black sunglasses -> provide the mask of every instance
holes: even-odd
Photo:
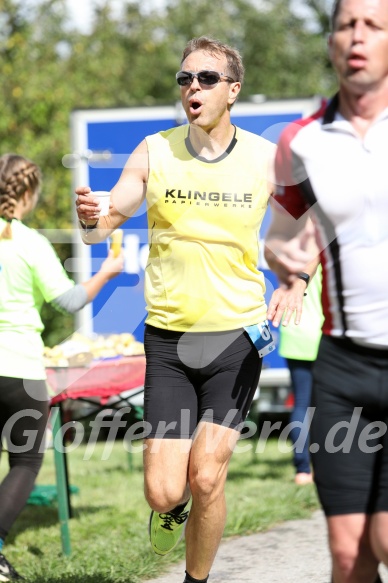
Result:
[[[204,70],[197,73],[190,72],[186,71],[180,71],[176,74],[176,78],[178,85],[183,86],[187,86],[191,84],[194,78],[197,78],[200,84],[209,86],[217,84],[222,81],[235,82],[232,78],[224,74],[214,71]]]

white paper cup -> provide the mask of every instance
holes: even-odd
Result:
[[[101,209],[100,216],[108,215],[109,211],[110,197],[111,193],[108,191],[94,191],[90,194],[94,197],[98,199]]]

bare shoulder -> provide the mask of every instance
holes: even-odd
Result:
[[[130,155],[126,163],[124,170],[135,170],[140,174],[145,173],[145,176],[148,176],[149,161],[148,150],[146,139],[142,140]]]

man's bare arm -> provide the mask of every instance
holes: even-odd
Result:
[[[286,264],[283,263],[284,246],[277,257],[273,251],[267,249],[267,254],[272,260],[270,266],[275,265],[278,269],[277,274],[281,282],[279,289],[275,290],[269,303],[267,315],[268,319],[272,321],[276,328],[282,319],[282,326],[288,326],[294,313],[294,324],[299,324],[302,314],[303,298],[308,286],[306,275],[312,280],[320,262],[320,256],[315,236],[315,228],[313,222],[307,218],[304,230],[285,244]],[[305,259],[309,258],[308,263],[296,264],[299,271],[290,271],[290,261],[289,256],[291,243],[292,250],[296,249],[299,255]],[[284,213],[278,213],[280,219],[273,230],[275,242],[281,241],[284,245],[284,240],[276,232],[275,228],[284,228]],[[294,235],[296,221],[292,219],[294,223],[290,223],[293,228],[292,232],[288,231],[289,235]],[[280,278],[278,274],[284,272],[284,279]],[[299,222],[298,227],[302,224]]]
[[[271,321],[275,327],[279,326],[281,321],[283,326],[287,326],[292,320],[295,325],[299,324],[302,316],[303,302],[304,296],[307,292],[308,287],[305,281],[296,276],[292,283],[288,287],[284,284],[274,291],[268,306],[267,315],[267,319]],[[319,256],[316,256],[314,260],[305,267],[304,273],[310,276],[310,281],[314,276],[320,262]]]
[[[77,195],[76,204],[77,214],[80,221],[80,230],[83,241],[88,244],[97,243],[104,240],[138,210],[145,198],[149,169],[147,141],[143,140],[129,157],[118,181],[111,192],[111,200],[109,214],[101,217],[97,198],[93,197],[90,187],[78,187],[75,191]]]
[[[296,219],[286,211],[273,199],[271,199],[271,207],[272,221],[266,236],[265,241],[264,256],[270,268],[277,276],[280,282],[289,287],[295,279],[295,274],[301,271],[306,271],[308,264],[316,257],[309,247],[309,241],[312,235],[309,231],[305,229],[309,216],[307,211],[300,219]]]

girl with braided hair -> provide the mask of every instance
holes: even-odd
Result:
[[[41,334],[43,327],[40,311],[44,301],[49,302],[59,309],[74,313],[91,301],[108,281],[119,274],[123,268],[123,253],[115,258],[112,251],[102,264],[100,271],[86,282],[76,285],[67,275],[49,241],[35,230],[27,227],[22,221],[35,207],[38,201],[42,177],[38,166],[24,157],[12,154],[0,155],[0,455],[3,438],[7,443],[10,470],[0,485],[0,581],[23,580],[1,552],[6,536],[17,517],[27,502],[43,460],[41,448],[48,416],[48,400]]]

